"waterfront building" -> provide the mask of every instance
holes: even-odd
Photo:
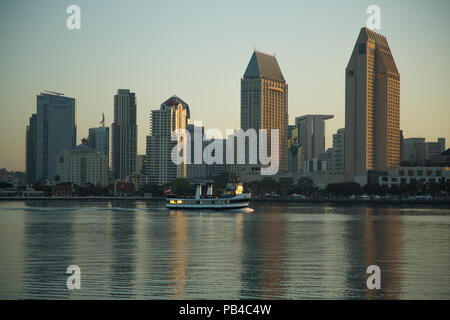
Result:
[[[345,72],[346,83],[345,88],[345,173],[351,179],[364,184],[367,178],[367,170],[385,171],[400,165],[400,76],[388,43],[386,37],[365,27],[360,32]]]
[[[69,182],[78,185],[92,184],[97,185],[106,186],[108,182],[108,164],[106,155],[94,149],[90,148],[85,144],[81,144],[75,148],[63,151],[56,158],[56,173],[59,178],[57,182],[61,183],[65,183]]]
[[[345,139],[345,130],[346,129],[342,128],[337,130],[337,131],[333,136],[333,145],[332,149],[333,151],[331,166],[328,170],[332,170],[336,172],[344,172],[345,155],[344,151]]]
[[[162,185],[172,181],[178,178],[187,178],[187,161],[178,165],[173,162],[171,156],[172,150],[182,138],[181,135],[177,141],[172,141],[171,136],[174,131],[180,129],[186,129],[190,121],[190,114],[189,105],[180,98],[174,95],[162,103],[159,110],[152,110],[150,118],[150,134],[147,138],[146,159],[146,164],[145,173],[147,177],[147,183]],[[185,139],[183,143],[188,143]],[[186,151],[183,155],[187,156]]]
[[[325,153],[325,121],[335,117],[332,115],[305,115],[295,118],[295,124],[298,129],[299,142],[303,147],[303,173],[311,172],[319,170],[324,170],[322,163],[323,160],[318,160],[321,154]]]
[[[74,98],[66,97],[61,93],[50,92],[40,93],[37,97],[37,113],[32,115],[27,129],[26,140],[26,161],[28,182],[41,181],[54,178],[56,173],[56,157],[61,151],[75,147],[76,141],[76,102]]]
[[[270,129],[279,129],[279,142],[278,147],[273,150],[279,154],[279,171],[284,172],[288,171],[288,156],[287,147],[288,139],[287,135],[288,125],[288,87],[275,56],[269,55],[258,51],[254,51],[243,77],[241,80],[241,128],[245,131],[250,128],[257,129],[268,129],[268,153],[271,149],[271,142]],[[246,149],[248,153],[248,144]]]
[[[390,187],[394,185],[398,186],[402,184],[417,183],[432,183],[430,182],[438,183],[445,182],[450,180],[450,167],[419,166],[415,167],[402,167],[404,166],[390,169],[384,174],[379,176],[379,184],[384,185]]]
[[[194,163],[194,150],[195,152],[194,145],[195,147],[194,138],[194,133],[197,129],[203,138],[205,130],[203,126],[198,126],[194,124],[188,124],[186,129],[189,134],[191,138],[191,142],[189,147],[190,149],[190,163],[186,166],[187,172],[187,179],[193,182],[199,182],[203,181],[207,179],[207,166],[203,160],[203,155],[201,163]],[[202,137],[202,143],[201,148],[202,156],[205,146],[206,148],[206,143]]]
[[[146,159],[145,161],[146,155],[137,155],[137,163],[136,167],[137,167],[136,171],[138,175],[141,175],[145,173],[145,165]]]
[[[29,120],[29,124],[26,128],[26,176],[27,182],[32,182],[37,180],[36,172],[36,123],[37,115],[33,114]]]
[[[110,129],[111,128],[102,126],[103,127],[89,128],[89,132],[88,143],[89,147],[98,151],[102,154],[106,156],[108,165],[109,167],[110,144]]]
[[[404,139],[404,161],[412,161],[429,160],[445,151],[445,138],[438,138],[436,142],[426,142],[424,138],[417,138],[413,137]]]
[[[114,121],[112,125],[112,174],[114,179],[123,179],[136,174],[137,138],[136,109],[136,100],[135,93],[131,93],[129,89],[118,89],[117,93],[114,97]]]

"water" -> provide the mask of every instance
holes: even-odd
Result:
[[[227,212],[205,211],[167,211],[160,202],[131,201],[17,201],[13,202],[0,202],[0,298],[51,299],[325,299],[450,299],[450,207],[373,205],[285,204],[253,203],[250,209]],[[366,289],[366,267],[374,263],[381,268],[381,290]],[[81,290],[68,290],[66,268],[74,264],[81,268]]]

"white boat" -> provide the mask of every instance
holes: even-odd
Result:
[[[223,194],[219,196],[213,196],[212,185],[208,185],[208,191],[206,196],[201,196],[201,185],[198,185],[195,197],[184,197],[170,196],[166,197],[166,208],[175,209],[211,209],[220,210],[244,208],[248,207],[251,195],[249,192],[244,192],[244,188],[242,183],[228,183]]]

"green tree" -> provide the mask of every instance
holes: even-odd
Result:
[[[193,195],[193,189],[191,184],[189,180],[184,178],[179,178],[169,183],[170,189],[171,187],[172,192],[178,195]]]

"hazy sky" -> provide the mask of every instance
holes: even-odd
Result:
[[[89,127],[97,126],[104,111],[107,125],[111,124],[113,116],[113,97],[118,88],[128,88],[136,92],[138,108],[138,154],[145,154],[145,136],[149,134],[149,111],[158,108],[165,99],[176,93],[190,105],[192,120],[202,120],[207,128],[238,128],[240,123],[240,81],[254,48],[270,54],[275,53],[289,88],[289,120],[292,125],[296,116],[312,113],[334,114],[335,118],[327,121],[326,147],[331,146],[331,135],[345,124],[344,87],[345,69],[361,27],[366,25],[368,5],[376,4],[381,8],[381,33],[387,37],[401,76],[401,124],[405,137],[419,136],[434,140],[438,137],[450,138],[450,76],[450,18],[450,0],[360,1],[279,1],[227,1],[77,0],[35,0],[0,0],[0,167],[23,171],[25,160],[25,128],[32,113],[36,112],[36,96],[43,90],[59,91],[77,99],[78,141],[87,136]],[[71,3],[81,7],[81,30],[66,29],[66,9]]]

